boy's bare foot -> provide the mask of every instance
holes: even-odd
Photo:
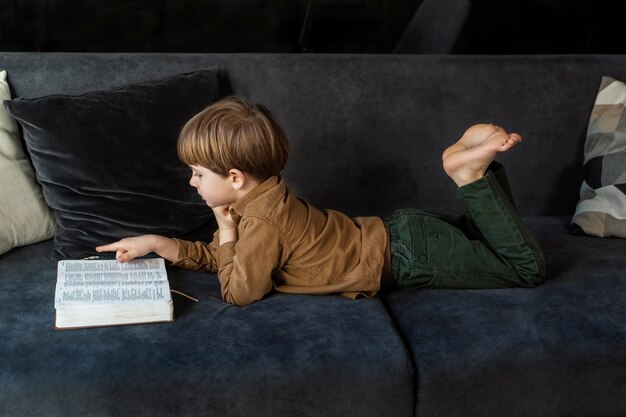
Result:
[[[484,142],[491,134],[495,133],[498,129],[502,130],[502,128],[492,124],[477,124],[468,128],[457,142],[445,150],[442,156],[442,160],[445,160],[448,155],[455,152],[472,148]]]
[[[522,140],[521,136],[516,133],[509,134],[501,128],[491,125],[476,125],[466,131],[462,138],[456,143],[445,150],[443,154],[443,167],[446,172],[459,187],[470,183],[483,177],[489,164],[494,160],[497,153],[507,151]]]

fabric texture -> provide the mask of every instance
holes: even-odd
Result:
[[[189,269],[218,273],[223,299],[234,305],[247,305],[262,298],[273,289],[279,292],[298,294],[325,294],[338,293],[354,299],[359,295],[374,296],[380,288],[385,249],[387,244],[387,233],[380,217],[358,217],[351,219],[342,213],[331,210],[321,211],[293,195],[282,178],[273,176],[259,185],[231,207],[231,216],[238,229],[239,240],[220,245],[218,233],[211,243],[179,241],[179,259],[174,265]]]
[[[4,102],[9,111],[22,125],[27,146],[47,203],[54,211],[58,227],[55,242],[54,259],[79,258],[95,255],[95,246],[114,241],[126,236],[153,233],[169,236],[185,236],[195,233],[210,237],[213,230],[208,230],[213,215],[188,182],[190,171],[177,157],[176,144],[179,131],[188,119],[217,99],[219,94],[218,69],[212,68],[177,75],[154,81],[138,82],[107,90],[95,90],[79,95],[52,95],[31,99],[21,98]]]
[[[54,234],[56,227],[50,210],[43,199],[40,186],[36,181],[33,169],[22,147],[17,121],[11,117],[4,107],[0,107],[0,254],[6,252],[15,247],[27,245],[51,238]],[[7,71],[0,70],[0,101],[12,99],[7,79]]]
[[[469,215],[451,216],[431,213],[416,209],[399,209],[384,219],[389,230],[392,262],[392,273],[395,286],[400,288],[417,287],[442,288],[487,288],[532,287],[542,282],[545,275],[545,260],[539,244],[522,221],[515,207],[503,166],[493,161],[484,177],[477,181],[458,188],[458,195],[464,201]]]
[[[581,233],[599,237],[615,237],[626,238],[626,113],[624,109],[626,102],[626,84],[609,77],[603,77],[589,121],[584,152],[584,178],[580,191],[580,199],[573,217],[571,231],[576,234]]]

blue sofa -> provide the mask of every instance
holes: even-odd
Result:
[[[175,323],[62,331],[53,330],[56,262],[51,259],[52,240],[14,249],[0,256],[0,416],[384,416],[405,417],[462,416],[592,417],[626,416],[626,240],[568,235],[568,224],[575,207],[582,178],[582,155],[588,119],[602,75],[626,80],[626,56],[455,56],[215,54],[96,54],[0,53],[0,68],[7,70],[14,96],[34,97],[57,93],[73,94],[218,65],[225,94],[237,94],[265,104],[279,117],[291,139],[292,153],[284,174],[295,193],[319,207],[339,209],[351,215],[383,215],[399,207],[416,207],[437,212],[462,213],[453,184],[441,170],[440,152],[470,124],[487,120],[523,134],[524,143],[502,157],[521,213],[543,246],[548,264],[547,282],[534,289],[389,291],[370,299],[351,300],[340,296],[304,296],[276,294],[243,309],[226,304],[220,297],[219,283],[213,275],[169,268],[171,286],[201,299],[198,303],[174,297]]]

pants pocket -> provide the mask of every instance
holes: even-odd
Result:
[[[389,225],[391,242],[392,270],[395,284],[401,288],[411,287],[416,288],[428,286],[434,278],[433,269],[429,262],[429,255],[426,240],[426,228],[424,222],[425,212],[417,209],[403,209],[395,212]]]

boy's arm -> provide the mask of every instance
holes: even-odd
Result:
[[[238,240],[222,243],[217,251],[218,277],[220,281],[222,296],[225,301],[237,306],[245,306],[261,299],[273,289],[272,274],[279,268],[282,251],[282,242],[278,231],[264,220],[255,218],[244,218],[240,223],[238,229]]]
[[[178,247],[174,240],[160,235],[143,235],[140,236],[125,238],[119,241],[109,244],[97,247],[95,251],[100,252],[116,251],[116,260],[123,262],[127,262],[137,257],[143,256],[153,252],[166,259],[171,262],[177,261]]]

